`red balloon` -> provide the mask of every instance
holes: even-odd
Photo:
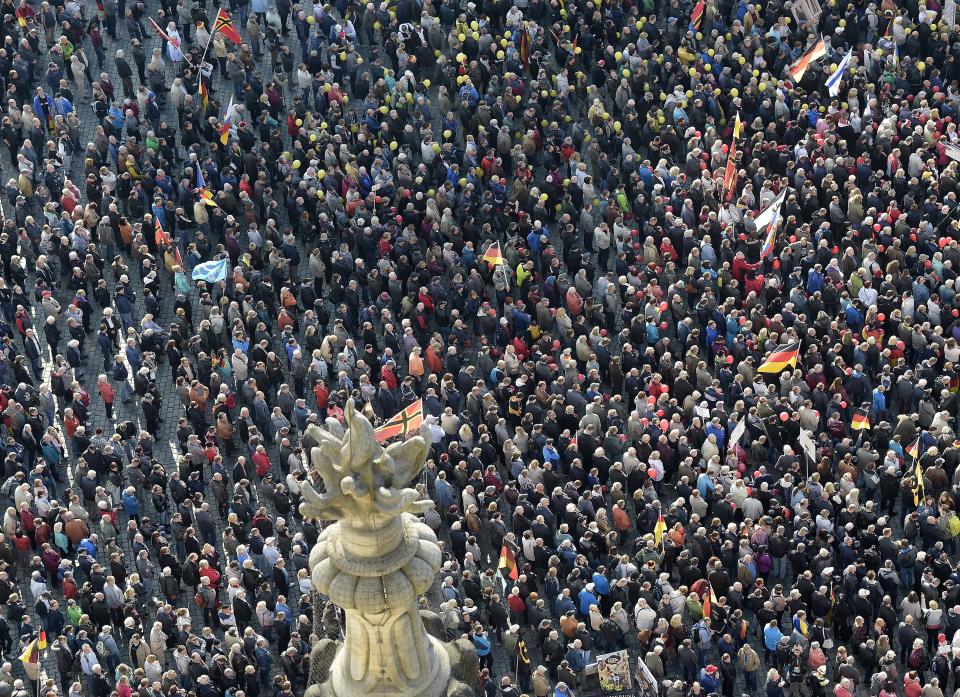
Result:
[[[789,417],[789,415],[785,412],[781,412],[779,415],[780,420],[784,422],[788,421]]]
[[[879,313],[877,316],[877,320],[880,322],[884,322],[886,318],[884,313]]]
[[[647,470],[648,477],[652,479],[655,479],[657,474],[657,470],[652,467]]]

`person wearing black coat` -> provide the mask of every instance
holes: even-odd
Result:
[[[246,599],[246,594],[242,592],[235,596],[232,603],[233,611],[238,628],[249,624],[253,616],[253,611]]]

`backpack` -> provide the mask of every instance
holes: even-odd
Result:
[[[955,537],[960,535],[960,517],[955,512],[951,512],[948,517],[947,522],[948,528],[951,536]]]

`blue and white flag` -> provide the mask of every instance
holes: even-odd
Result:
[[[839,94],[840,88],[840,83],[849,67],[852,56],[852,48],[839,64],[836,69],[827,80],[826,84],[831,97],[835,97]]]
[[[215,283],[226,280],[228,273],[228,258],[222,258],[222,259],[204,262],[194,267],[192,271],[192,279],[195,281],[204,281],[208,283]]]

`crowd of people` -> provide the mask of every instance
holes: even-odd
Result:
[[[304,520],[297,508],[304,485],[320,486],[306,426],[342,416],[350,398],[377,424],[419,404],[433,444],[420,489],[437,504],[424,518],[444,542],[444,562],[433,599],[448,638],[469,637],[480,660],[477,697],[565,697],[597,694],[597,656],[627,650],[635,689],[659,696],[943,697],[960,689],[960,428],[959,51],[955,0],[749,4],[743,0],[399,0],[297,4],[285,0],[230,0],[229,4],[7,0],[1,7],[0,75],[8,98],[0,138],[9,155],[0,234],[0,407],[4,445],[0,563],[0,697],[295,697],[308,683],[313,638],[342,636],[340,612],[312,589],[307,555],[325,521]]]

